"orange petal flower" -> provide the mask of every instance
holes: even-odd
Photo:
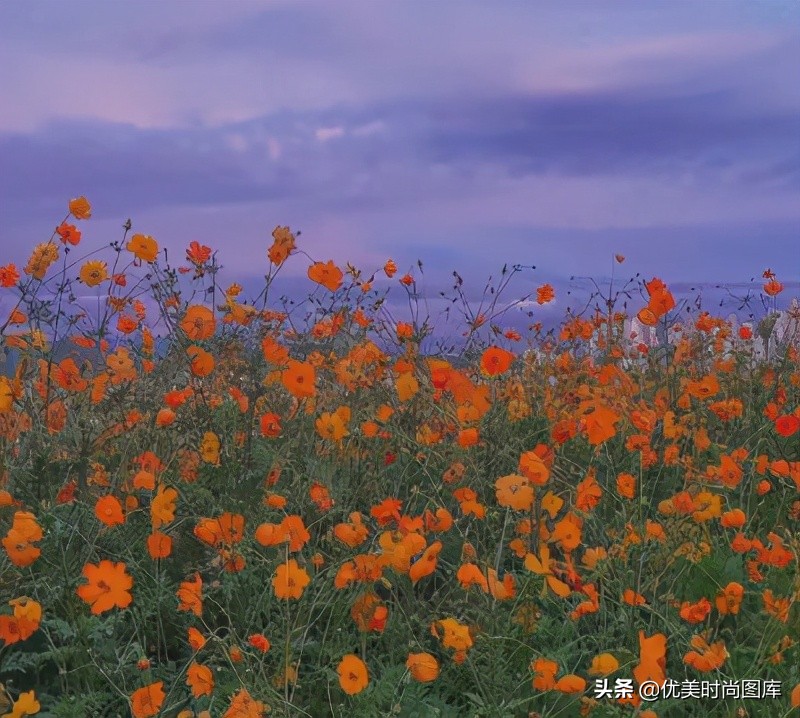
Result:
[[[134,234],[126,246],[126,249],[134,254],[138,260],[149,262],[155,262],[158,252],[158,245],[155,239],[147,235],[139,234]]]
[[[308,277],[313,281],[327,288],[332,292],[337,290],[341,287],[343,280],[343,272],[336,266],[331,259],[327,263],[317,262],[308,268]]]
[[[131,708],[134,718],[151,718],[157,715],[161,708],[166,696],[163,690],[163,681],[159,681],[139,689],[131,695]]]
[[[133,579],[126,571],[126,564],[122,562],[116,563],[102,559],[98,565],[87,563],[84,567],[82,573],[89,583],[81,585],[77,588],[77,595],[91,606],[91,613],[98,615],[115,607],[123,609],[129,606],[132,601],[130,590],[133,585]]]
[[[268,709],[264,703],[253,698],[246,689],[242,688],[232,699],[228,710],[223,714],[222,718],[263,718]]]
[[[412,564],[409,570],[409,576],[415,585],[420,579],[433,573],[436,569],[438,556],[442,548],[442,541],[436,541],[425,549],[421,557]]]
[[[515,474],[511,474],[500,478],[495,482],[496,494],[498,505],[520,511],[530,511],[534,498],[534,490],[529,484],[527,477]]]
[[[207,307],[200,305],[192,305],[187,310],[183,318],[180,323],[181,328],[191,341],[200,341],[208,339],[214,335],[215,329],[215,318],[212,310]]]
[[[177,597],[179,600],[178,610],[185,611],[190,611],[199,617],[202,616],[203,609],[202,596],[202,587],[203,583],[200,574],[196,572],[191,580],[181,582],[177,592]]]
[[[95,514],[98,519],[107,526],[113,526],[123,524],[125,521],[122,505],[118,499],[112,495],[106,495],[98,499],[95,505]]]
[[[588,671],[589,675],[606,676],[616,671],[619,667],[619,662],[611,653],[603,653],[594,657],[591,665]]]
[[[354,695],[359,693],[366,688],[369,682],[369,676],[366,664],[357,656],[353,654],[347,654],[341,660],[337,668],[337,672],[339,676],[339,682],[343,691],[349,695]]]
[[[289,561],[279,564],[277,568],[276,573],[272,580],[273,589],[277,598],[285,600],[301,598],[305,588],[309,584],[311,579],[305,569],[301,568],[295,559],[290,559]]]
[[[512,352],[506,350],[499,347],[489,347],[483,352],[480,363],[482,372],[487,376],[493,377],[505,373],[509,368],[514,360],[515,356]]]
[[[186,684],[190,687],[192,694],[196,698],[206,695],[211,695],[215,684],[213,671],[209,667],[200,664],[196,662],[192,662],[187,672]]]
[[[295,237],[288,226],[276,226],[272,233],[273,240],[273,244],[268,251],[268,257],[273,264],[280,265],[285,261],[295,248]]]
[[[281,374],[281,380],[285,388],[294,396],[298,398],[307,398],[312,397],[316,394],[315,379],[315,371],[313,366],[308,363],[290,359],[287,363],[287,367]]]
[[[406,662],[406,666],[414,679],[419,682],[430,682],[436,679],[439,674],[439,664],[435,657],[428,653],[423,652],[421,653],[410,653]]]
[[[88,200],[83,196],[74,199],[70,200],[69,205],[69,211],[75,218],[81,220],[91,218],[91,206]]]
[[[151,520],[153,528],[157,529],[173,521],[175,517],[176,504],[175,504],[178,494],[177,490],[159,485],[157,493],[151,503]]]
[[[172,553],[172,541],[171,537],[159,531],[154,531],[148,536],[147,543],[148,552],[153,560],[166,558]]]

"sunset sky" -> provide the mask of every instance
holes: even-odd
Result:
[[[219,248],[229,277],[253,281],[265,272],[271,230],[279,224],[302,230],[301,246],[314,258],[375,268],[392,256],[403,272],[421,257],[434,284],[445,284],[453,268],[477,282],[506,262],[538,266],[520,285],[525,292],[546,280],[565,287],[570,275],[607,276],[613,251],[626,255],[625,271],[677,284],[747,281],[769,267],[789,283],[800,279],[800,6],[795,2],[427,2],[233,1],[219,2],[37,2],[0,3],[0,165],[0,260],[24,262],[33,244],[47,240],[71,198],[84,194],[93,203],[93,219],[82,227],[87,246],[119,239],[125,218],[179,257],[192,239]],[[300,256],[287,271],[304,276],[309,260]]]

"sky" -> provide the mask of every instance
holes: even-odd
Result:
[[[403,272],[423,260],[430,286],[443,289],[456,269],[477,289],[505,263],[535,265],[515,290],[523,293],[548,280],[556,285],[559,302],[573,275],[607,279],[613,253],[626,255],[625,272],[660,277],[679,286],[745,283],[769,267],[793,287],[800,275],[800,4],[786,1],[622,2],[551,2],[255,0],[139,2],[8,0],[0,5],[0,262],[23,262],[34,244],[48,239],[71,197],[87,196],[94,216],[80,227],[89,246],[120,239],[125,218],[180,258],[192,239],[218,249],[228,277],[255,283],[267,270],[266,251],[276,224],[302,231],[300,245],[312,258],[352,263],[371,272],[391,256]],[[299,282],[310,262],[299,256],[285,270]]]

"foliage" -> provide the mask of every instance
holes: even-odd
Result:
[[[464,319],[462,342],[429,352],[437,330],[418,288],[423,264],[399,278],[393,261],[371,274],[309,258],[310,296],[300,302],[274,297],[274,281],[286,263],[304,256],[288,226],[274,229],[263,292],[246,302],[237,284],[222,288],[216,251],[192,241],[183,267],[170,267],[154,238],[125,229],[123,240],[74,260],[82,235],[70,221],[90,218],[90,203],[79,197],[49,242],[36,247],[26,267],[0,266],[0,284],[16,304],[2,328],[3,345],[21,357],[12,376],[0,377],[0,618],[0,716],[240,716],[596,716],[751,715],[749,700],[595,699],[594,680],[780,680],[783,696],[757,703],[758,715],[783,715],[799,702],[800,497],[799,316],[778,313],[775,298],[784,288],[770,269],[764,273],[764,312],[754,332],[703,312],[685,313],[658,278],[597,291],[597,311],[571,315],[554,331],[532,323],[526,333],[500,326],[511,309],[534,310],[555,297],[549,284],[510,304],[500,298],[524,267],[506,268],[473,307],[457,273],[449,303]],[[387,285],[406,293],[410,314],[400,322],[389,312]],[[632,339],[621,299],[639,306],[635,321],[653,334]]]

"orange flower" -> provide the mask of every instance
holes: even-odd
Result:
[[[398,398],[401,402],[405,402],[411,399],[419,390],[419,383],[411,372],[406,372],[397,377],[395,382]]]
[[[383,631],[388,615],[388,610],[377,595],[369,590],[357,598],[351,609],[351,616],[358,629],[363,632],[375,631],[379,632]]]
[[[337,668],[337,672],[339,676],[339,682],[343,691],[349,695],[354,695],[359,693],[366,688],[369,682],[369,676],[366,664],[357,656],[353,654],[347,654],[341,660]]]
[[[270,642],[264,635],[259,633],[251,635],[248,639],[248,643],[262,653],[265,653],[269,651],[271,646]]]
[[[666,680],[666,655],[667,639],[664,634],[657,633],[650,637],[645,636],[644,631],[639,630],[640,662],[633,670],[634,678],[640,685],[646,681],[654,681],[660,685]]]
[[[186,684],[190,687],[192,694],[195,698],[199,698],[205,695],[211,695],[215,684],[213,672],[209,667],[200,664],[196,662],[192,662],[187,672]]]
[[[618,670],[619,666],[618,660],[611,653],[603,653],[594,657],[588,671],[589,675],[606,676]]]
[[[553,689],[567,694],[576,693],[582,693],[586,687],[586,680],[574,674],[569,674],[562,677],[554,684]]]
[[[576,507],[582,511],[588,512],[593,510],[599,502],[603,492],[601,488],[597,483],[594,472],[591,468],[588,474],[577,486]]]
[[[537,303],[541,305],[551,302],[555,297],[555,293],[553,287],[549,284],[545,284],[537,288]]]
[[[194,651],[197,652],[201,650],[206,644],[206,638],[195,628],[191,626],[188,630],[188,642]]]
[[[0,287],[7,288],[14,287],[19,281],[20,275],[16,267],[13,263],[4,266],[0,266]]]
[[[36,698],[34,689],[29,691],[20,693],[18,697],[11,707],[11,712],[3,714],[3,718],[22,718],[25,716],[32,716],[38,713],[41,708],[40,704]],[[4,690],[0,697],[6,699]],[[7,700],[3,700],[4,705],[9,706]]]
[[[213,432],[205,432],[200,447],[200,454],[204,462],[219,466],[220,460],[220,441],[217,435]]]
[[[309,495],[312,501],[320,511],[328,511],[333,507],[335,502],[331,497],[328,488],[318,482],[314,482],[309,490]]]
[[[447,509],[441,507],[436,510],[435,515],[427,508],[424,515],[425,529],[426,532],[442,533],[449,531],[453,524],[453,517]]]
[[[296,559],[290,559],[289,561],[279,564],[275,575],[272,580],[273,589],[277,598],[285,600],[301,598],[305,588],[309,584],[311,579],[306,571],[298,565]]]
[[[147,542],[148,552],[153,560],[162,559],[167,557],[171,554],[172,548],[172,541],[171,537],[159,531],[153,531],[148,537]]]
[[[683,660],[685,664],[693,666],[697,670],[703,672],[707,672],[715,670],[721,667],[729,655],[722,640],[710,645],[700,636],[694,636],[690,643],[695,650],[691,650],[685,655]]]
[[[51,242],[36,245],[26,265],[23,270],[26,274],[33,276],[36,280],[42,280],[50,267],[59,258],[59,248]]]
[[[42,609],[41,604],[25,596],[8,601],[13,610],[13,615],[0,615],[0,639],[9,645],[26,640],[39,628],[42,616]]]
[[[635,498],[636,484],[636,478],[632,475],[628,473],[622,473],[618,475],[616,484],[618,493],[623,497],[631,500]]]
[[[436,541],[425,549],[421,557],[412,564],[409,570],[409,576],[415,585],[420,579],[433,573],[436,569],[438,556],[442,548],[442,542]]]
[[[205,264],[211,258],[211,248],[205,245],[201,245],[196,241],[192,241],[186,251],[186,256],[187,260],[198,266]]]
[[[720,518],[720,524],[726,528],[742,528],[746,522],[746,514],[740,509],[737,508],[730,511],[723,513]]]
[[[170,425],[174,422],[176,418],[176,414],[172,409],[166,408],[162,408],[158,413],[156,417],[156,426],[162,428]]]
[[[151,718],[157,715],[166,697],[163,688],[163,681],[158,681],[135,691],[131,696],[131,708],[134,718]]]
[[[312,397],[316,394],[315,381],[315,371],[313,366],[306,362],[301,362],[291,359],[287,363],[287,367],[281,374],[281,380],[285,388],[294,396],[298,399]]]
[[[273,438],[279,436],[281,432],[280,415],[271,412],[269,412],[262,415],[259,422],[260,426],[260,432],[262,436]]]
[[[681,604],[680,611],[680,616],[689,623],[694,624],[704,621],[711,611],[711,605],[707,598],[703,597],[699,601],[692,603],[686,601]]]
[[[396,274],[397,270],[397,265],[392,259],[388,259],[385,264],[383,269],[385,273],[388,278],[392,278]]]
[[[783,284],[773,277],[768,282],[764,284],[763,289],[766,294],[770,296],[775,296],[783,291],[784,287]]]
[[[268,251],[268,257],[273,264],[280,265],[285,261],[295,248],[295,237],[288,226],[276,226],[272,233],[274,242]]]
[[[241,542],[244,536],[245,517],[240,514],[233,514],[229,512],[224,512],[216,521],[218,532],[218,541],[230,546]]]
[[[521,454],[519,462],[519,470],[532,484],[540,486],[545,484],[549,480],[550,472],[545,462],[536,451],[529,451]]]
[[[323,412],[316,420],[315,427],[321,438],[333,441],[341,441],[344,437],[350,435],[345,423],[342,413],[338,412]],[[346,415],[349,416],[349,409]]]
[[[534,499],[534,491],[530,486],[527,478],[523,476],[514,474],[499,478],[495,483],[497,501],[500,506],[511,508],[515,510],[526,511],[530,510]]]
[[[736,582],[731,582],[718,593],[715,599],[715,605],[718,611],[722,615],[737,615],[739,611],[744,594],[744,589],[742,585]]]
[[[215,318],[211,309],[202,305],[191,305],[187,310],[183,318],[180,323],[181,328],[192,341],[200,341],[208,339],[214,335],[215,329]]]
[[[634,606],[639,606],[646,605],[647,601],[645,597],[637,593],[632,589],[629,588],[624,590],[622,600],[629,605]]]
[[[534,674],[533,686],[536,690],[545,691],[552,690],[555,686],[555,675],[558,671],[558,664],[554,661],[543,657],[539,657],[532,663],[530,667]]]
[[[480,587],[484,593],[489,593],[489,587],[487,578],[477,565],[473,563],[466,563],[461,565],[456,574],[456,578],[464,589],[468,589],[471,585],[476,585]]]
[[[81,231],[73,224],[67,224],[66,222],[62,222],[56,229],[61,240],[61,244],[70,244],[75,248],[81,240]]]
[[[198,377],[203,377],[207,376],[214,370],[215,362],[213,355],[195,344],[187,348],[186,352],[191,361],[191,368],[192,374]]]
[[[349,515],[350,522],[337,524],[334,528],[334,534],[335,538],[353,549],[366,541],[369,533],[367,527],[363,525],[360,512],[354,512]]]
[[[18,567],[27,567],[37,560],[41,554],[41,550],[33,544],[43,539],[43,533],[33,514],[29,512],[17,511],[14,515],[11,528],[1,542],[11,562]]]
[[[149,262],[155,262],[158,252],[158,245],[155,239],[148,235],[138,234],[134,234],[126,246],[126,249],[134,254],[138,260]]]
[[[75,218],[81,220],[91,218],[91,206],[87,199],[83,196],[76,198],[69,201],[69,211]]]
[[[574,514],[570,512],[566,514],[564,518],[557,522],[551,535],[551,540],[558,542],[563,551],[568,552],[575,550],[581,543],[582,521]]]
[[[558,596],[564,598],[570,595],[571,591],[570,587],[566,583],[554,577],[550,563],[550,550],[548,546],[544,545],[540,548],[539,557],[532,553],[528,553],[525,557],[524,565],[526,569],[538,575],[545,576],[546,582],[550,589]]]
[[[786,415],[782,415],[776,418],[774,423],[776,431],[779,435],[787,438],[792,436],[800,430],[800,417],[791,414]]]
[[[409,653],[406,663],[406,666],[413,678],[419,682],[430,682],[435,680],[439,674],[439,664],[435,657],[428,653],[423,652],[421,653]]]
[[[360,554],[355,556],[353,560],[343,563],[339,569],[334,579],[334,585],[337,589],[341,589],[345,588],[354,582],[368,583],[372,583],[381,577],[383,570],[379,557],[372,554]],[[398,569],[408,571],[408,566],[400,566]],[[410,555],[406,555],[402,557],[410,562]]]
[[[151,505],[151,520],[153,528],[157,529],[173,521],[175,517],[175,512],[176,508],[175,503],[178,494],[177,490],[159,485],[157,493],[153,499]]]
[[[310,540],[311,536],[305,526],[302,517],[298,515],[289,515],[284,518],[280,525],[280,529],[289,543],[289,552],[295,552],[300,551],[306,543]]]
[[[244,687],[232,698],[230,705],[227,711],[223,714],[222,718],[263,718],[269,707],[262,702],[254,699]]]
[[[452,618],[446,618],[435,622],[431,628],[431,633],[438,638],[440,637],[439,631],[442,631],[441,640],[444,647],[453,649],[457,652],[466,652],[473,644],[473,640],[470,634],[468,626],[460,624],[458,621]]]
[[[615,425],[621,417],[608,407],[600,404],[595,407],[594,411],[584,417],[584,422],[587,436],[591,445],[596,446],[615,436],[616,432]]]
[[[101,522],[108,526],[122,525],[125,521],[122,506],[118,499],[112,495],[106,495],[98,499],[95,505],[95,515]]]
[[[79,272],[79,278],[86,286],[91,288],[97,286],[108,279],[107,265],[104,261],[98,260],[91,260],[83,264]]]
[[[87,584],[80,585],[77,589],[78,596],[91,606],[91,613],[98,615],[115,607],[123,609],[129,606],[133,599],[129,591],[133,585],[133,579],[126,571],[126,566],[124,562],[114,563],[108,560],[101,560],[98,565],[87,563],[84,567],[82,573],[87,580]]]
[[[509,368],[514,360],[515,356],[512,352],[506,350],[499,347],[489,347],[483,353],[481,359],[481,371],[486,375],[492,377],[505,373]]]
[[[399,340],[404,340],[411,339],[414,333],[414,329],[412,325],[408,323],[404,322],[398,322],[396,326],[396,335]]]
[[[177,597],[179,600],[178,610],[185,611],[190,611],[199,617],[202,616],[203,609],[202,596],[202,587],[203,583],[200,574],[196,572],[191,580],[181,582],[177,592]]]
[[[256,529],[254,536],[257,542],[264,546],[274,546],[286,542],[288,539],[287,535],[281,525],[273,523],[262,523]]]
[[[644,283],[649,295],[649,302],[647,307],[641,310],[637,316],[642,323],[648,326],[655,326],[659,319],[675,307],[675,301],[673,296],[664,283],[659,278],[654,278],[650,282]]]
[[[509,600],[515,597],[516,593],[516,586],[514,576],[510,573],[506,572],[501,582],[495,569],[489,568],[487,571],[487,579],[489,592],[497,601]]]
[[[316,262],[308,268],[308,277],[313,281],[325,287],[333,292],[337,290],[341,287],[343,280],[343,272],[336,266],[331,259],[326,263]]]
[[[764,609],[766,613],[783,623],[787,623],[788,621],[791,602],[789,598],[779,598],[775,597],[771,589],[767,589],[762,594]]]

